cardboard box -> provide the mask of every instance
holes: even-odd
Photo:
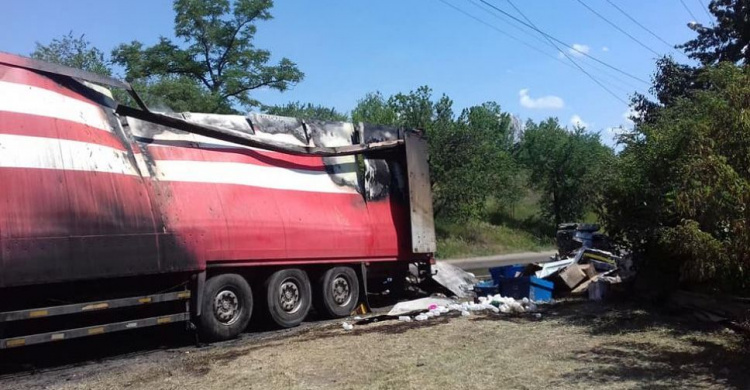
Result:
[[[595,268],[592,264],[582,264],[584,265],[579,265],[579,266],[583,271],[586,275],[588,279],[593,279],[599,274]]]
[[[579,264],[572,264],[560,272],[558,276],[569,290],[573,289],[583,281],[588,278],[587,275]]]

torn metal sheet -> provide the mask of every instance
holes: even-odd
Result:
[[[404,302],[400,302],[391,309],[387,315],[390,316],[397,316],[421,312],[429,310],[431,306],[446,306],[455,302],[453,300],[445,298],[438,298],[428,297]]]
[[[255,135],[259,138],[284,142],[293,145],[306,146],[310,145],[310,139],[302,120],[298,118],[286,117],[256,113],[249,113],[247,119],[251,125]]]
[[[570,258],[553,262],[545,263],[541,264],[542,269],[536,272],[535,276],[542,279],[547,277],[563,269],[576,262],[576,258]]]
[[[116,112],[121,115],[139,119],[174,128],[180,130],[245,146],[253,147],[293,155],[332,157],[339,156],[354,155],[403,147],[404,141],[400,139],[366,144],[331,147],[302,146],[287,142],[281,142],[275,139],[266,139],[256,134],[260,132],[254,127],[255,135],[235,130],[212,126],[199,124],[162,114],[137,109],[125,106],[118,106]]]
[[[254,134],[253,129],[249,123],[249,119],[244,116],[238,115],[210,114],[202,113],[186,112],[182,114],[185,119],[191,122],[225,128],[245,132],[250,134]]]
[[[432,268],[436,272],[432,277],[433,280],[460,298],[466,298],[473,297],[473,286],[478,283],[477,278],[472,274],[454,265],[439,260]]]

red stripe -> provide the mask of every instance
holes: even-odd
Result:
[[[219,148],[213,149],[148,145],[148,150],[155,160],[177,160],[223,162],[243,163],[264,166],[316,171],[326,171],[321,157],[314,156],[308,157],[287,155],[279,153],[265,152],[241,148]]]
[[[7,66],[0,64],[0,81],[4,81],[19,84],[28,85],[52,91],[68,97],[92,104],[97,105],[96,103],[73,91],[62,86],[48,77],[42,75],[26,69]]]
[[[49,138],[57,138],[67,140],[91,143],[110,147],[122,151],[126,150],[122,141],[115,134],[79,123],[60,119],[41,116],[0,111],[0,133],[18,135]]]

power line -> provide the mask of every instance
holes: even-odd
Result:
[[[609,84],[609,85],[627,93],[633,90],[637,90],[639,88],[629,82],[623,80],[617,76],[610,73],[605,69],[598,67],[593,64],[582,63],[607,76],[620,83],[622,85]],[[558,55],[558,61],[575,70],[580,70],[568,62],[561,59],[566,57],[569,61],[573,62],[571,57],[567,57],[565,53],[553,42],[546,36],[539,34],[543,37],[534,36],[543,43],[552,47]],[[509,3],[527,22],[536,27],[530,19],[513,3],[510,0]],[[487,12],[500,19],[504,15],[499,15],[482,8]],[[581,54],[573,50],[571,53]],[[628,88],[622,88],[623,84]],[[501,20],[506,21],[506,19],[502,19]]]
[[[595,10],[588,5],[582,0],[575,0],[579,3],[597,16],[616,29],[637,43],[644,48],[648,50],[657,56],[662,56],[660,54],[636,38]]]
[[[518,30],[522,32],[526,35],[533,38],[537,41],[543,44],[547,44],[545,40],[532,32],[529,31],[516,24],[511,23],[512,21],[504,18],[504,15],[499,15],[490,11],[479,4],[473,0],[466,0],[477,8],[489,14],[495,18],[504,22]]]
[[[703,2],[702,0],[698,0],[701,6],[701,8],[708,17],[709,19],[709,21],[713,21],[714,17],[709,13],[708,8]]]
[[[616,94],[597,79],[593,76],[576,62],[573,58],[563,51],[553,42],[549,38],[545,36],[549,43],[553,46],[567,58],[574,65],[582,72],[603,89],[615,98],[627,106],[628,104],[626,101]],[[508,3],[530,24],[537,30],[538,30],[531,20],[517,7],[515,5],[511,0],[507,0]]]
[[[685,0],[679,0],[682,5],[684,8],[689,14],[693,19],[691,20],[696,21],[698,20],[692,12],[684,1]]]
[[[674,45],[668,42],[639,22],[625,11],[618,6],[611,0],[605,0],[621,13],[637,25],[659,40],[663,43],[671,48],[674,48]]]
[[[488,23],[443,0],[439,0],[454,9],[471,18],[523,44],[546,56],[559,62],[567,67],[577,71],[578,69],[560,57],[551,55],[541,50],[537,47],[531,46],[527,43]],[[596,70],[615,80],[622,85],[612,85],[616,88],[627,93],[639,89],[635,85],[620,78],[612,74],[601,68],[597,68],[591,64],[586,64]],[[467,0],[473,5],[483,11],[496,18],[513,26],[526,34],[531,36],[542,43],[548,44],[548,41],[536,35],[530,33],[511,23],[506,19],[502,18],[503,15],[499,15],[481,6],[472,0]],[[555,51],[563,55],[558,48],[555,47]]]
[[[549,39],[578,53],[595,61],[628,77],[650,86],[651,84],[645,80],[620,69],[592,56],[585,52],[577,49],[553,36],[528,23],[489,3],[485,0],[478,0],[481,2],[499,12],[509,17],[519,23],[538,32],[540,34]]]
[[[612,74],[608,70],[596,65],[597,64],[581,62],[582,65],[588,66],[617,82],[620,83],[619,85],[610,83],[609,85],[621,91],[629,93],[639,88],[630,82],[624,80],[616,75]],[[551,46],[559,55],[557,59],[566,66],[575,70],[579,70],[573,66],[569,62],[561,60],[565,55],[557,46],[546,37],[542,35],[543,39],[536,35],[534,35],[535,38],[543,43]],[[495,17],[508,23],[506,19],[500,18],[504,15],[499,15],[484,8],[480,8],[489,13]],[[509,4],[530,23],[533,24],[513,3]],[[473,0],[468,0],[473,3]]]
[[[450,3],[445,0],[438,0],[448,6],[470,18],[486,26],[491,28],[497,32],[502,34],[544,55],[554,59],[559,60],[560,59],[528,43],[505,31],[457,7]]]

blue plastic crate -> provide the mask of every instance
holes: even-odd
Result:
[[[508,266],[503,266],[490,268],[489,271],[495,283],[499,285],[502,284],[501,279],[506,278],[515,278],[518,274],[522,273],[526,266],[520,265],[510,265]]]
[[[524,277],[508,279],[503,279],[501,286],[501,294],[516,299],[528,298],[534,301],[548,301],[552,299],[552,293],[554,289],[554,283],[549,281],[530,276],[531,277]]]
[[[481,296],[494,295],[499,293],[499,286],[491,280],[487,280],[485,281],[481,281],[474,286],[474,290],[477,294],[477,296]]]

